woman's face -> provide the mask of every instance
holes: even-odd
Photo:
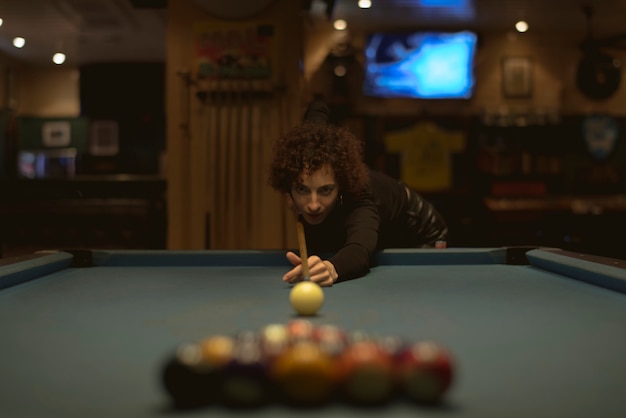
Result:
[[[303,173],[300,178],[302,182],[293,186],[291,192],[291,197],[296,208],[302,215],[305,221],[310,224],[321,224],[335,206],[339,192],[337,183],[336,183],[333,169],[329,166],[325,164],[321,169],[310,174]]]

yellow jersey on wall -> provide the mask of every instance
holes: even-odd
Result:
[[[453,181],[451,153],[464,151],[465,143],[465,133],[461,131],[452,131],[443,129],[432,122],[420,122],[407,129],[388,132],[384,137],[385,146],[388,152],[400,153],[401,164],[401,177],[406,184],[417,191],[439,191],[451,188]]]

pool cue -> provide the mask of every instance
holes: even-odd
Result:
[[[305,235],[304,230],[302,223],[298,220],[297,225],[297,231],[300,254],[302,264],[301,262],[304,278],[303,280],[308,281],[310,280],[308,265],[308,259],[306,243]]]

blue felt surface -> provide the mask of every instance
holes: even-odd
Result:
[[[436,340],[449,348],[457,364],[457,378],[446,404],[440,408],[422,408],[396,402],[379,410],[362,410],[336,404],[314,411],[296,411],[277,404],[257,411],[234,411],[214,407],[193,412],[172,412],[168,408],[167,398],[159,382],[159,372],[165,358],[179,342],[197,340],[212,334],[258,329],[271,322],[286,322],[295,317],[288,303],[289,287],[280,281],[285,266],[192,266],[151,267],[138,265],[67,268],[31,281],[9,287],[0,292],[0,328],[2,339],[0,362],[0,416],[13,418],[58,416],[75,417],[240,416],[307,416],[342,417],[359,416],[422,417],[447,416],[470,417],[621,417],[626,409],[626,295],[533,266],[486,265],[385,265],[374,268],[368,276],[325,289],[326,302],[313,323],[332,323],[350,330],[361,330],[376,335],[400,335],[412,339]]]

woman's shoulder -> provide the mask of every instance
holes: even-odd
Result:
[[[398,179],[394,178],[387,174],[376,170],[370,169],[369,171],[370,187],[372,188],[372,192],[376,192],[378,190],[386,190],[398,188],[398,189],[403,190],[404,186],[402,182]]]
[[[370,192],[374,201],[377,206],[382,218],[391,218],[405,212],[408,204],[408,195],[406,186],[402,181],[379,171],[370,170]]]

